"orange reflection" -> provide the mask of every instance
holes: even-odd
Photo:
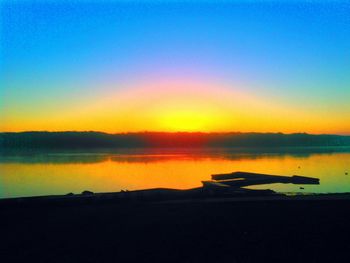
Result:
[[[346,192],[350,191],[350,184],[349,175],[345,175],[345,171],[349,171],[350,153],[338,153],[336,154],[315,154],[303,157],[290,155],[238,155],[233,154],[204,155],[170,154],[164,157],[144,154],[140,155],[108,155],[95,161],[71,163],[67,162],[34,163],[12,162],[0,162],[0,185],[2,190],[0,197],[29,196],[38,195],[65,194],[69,192],[79,193],[85,190],[91,190],[95,192],[106,192],[119,191],[123,189],[131,190],[162,187],[183,189],[201,186],[201,181],[210,179],[210,175],[216,173],[226,173],[234,171],[247,171],[286,175],[301,175],[321,178],[321,185],[311,185],[305,186],[305,190],[300,190],[298,186],[289,184],[273,185],[272,189],[290,192]]]

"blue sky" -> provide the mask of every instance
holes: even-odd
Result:
[[[69,105],[84,99],[90,100],[104,92],[105,87],[101,83],[114,83],[114,89],[123,89],[127,83],[136,79],[145,79],[156,81],[160,78],[189,78],[230,83],[245,83],[242,88],[252,93],[313,112],[326,112],[328,117],[337,117],[350,115],[350,28],[350,4],[346,2],[330,1],[247,1],[220,1],[220,3],[191,1],[101,1],[59,1],[1,1],[1,63],[2,77],[3,111],[12,122],[21,113],[23,104],[33,111],[33,119],[37,111],[59,102]],[[347,125],[340,132],[350,132]]]

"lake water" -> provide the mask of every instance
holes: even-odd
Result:
[[[91,152],[76,151],[62,152],[47,152],[0,154],[0,198],[32,196],[66,194],[70,192],[79,193],[85,190],[96,192],[109,192],[163,187],[168,188],[186,189],[201,186],[201,180],[211,180],[210,174],[229,173],[235,171],[245,171],[289,176],[296,175],[308,176],[320,178],[320,185],[303,185],[304,189],[300,189],[300,186],[291,184],[277,184],[255,187],[260,189],[267,188],[281,192],[300,193],[331,193],[350,192],[350,149],[339,149],[320,149],[272,151],[249,151],[218,149],[203,149],[189,150],[181,149],[145,150],[144,149],[123,151],[103,150]]]

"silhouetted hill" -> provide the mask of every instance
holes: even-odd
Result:
[[[54,149],[61,148],[65,149],[76,148],[124,148],[147,147],[258,147],[299,147],[332,146],[350,146],[350,136],[330,135],[313,135],[302,133],[291,134],[273,133],[190,133],[184,132],[176,133],[154,132],[133,133],[111,134],[99,132],[21,132],[17,133],[0,133],[0,148],[45,148]]]
[[[302,133],[293,134],[271,133],[188,133],[184,132],[178,133],[152,132],[134,133],[110,134],[99,132],[22,132],[18,133],[0,133],[0,148],[50,148],[50,149],[63,148],[67,149],[74,148],[124,148],[147,147],[306,147],[329,146],[350,146],[350,136],[330,135],[313,135]]]

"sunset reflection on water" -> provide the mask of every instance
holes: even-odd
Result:
[[[201,186],[201,180],[211,180],[210,174],[227,173],[235,171],[244,171],[292,176],[297,175],[316,177],[320,178],[320,185],[305,185],[303,190],[298,185],[286,184],[276,184],[268,186],[271,189],[283,192],[323,193],[330,192],[350,192],[350,176],[345,173],[350,171],[350,152],[333,153],[245,153],[219,151],[185,151],[181,150],[151,151],[133,151],[121,153],[103,152],[81,153],[77,152],[55,153],[40,153],[21,155],[2,156],[0,160],[0,198],[47,195],[74,193],[80,193],[85,190],[96,192],[111,192],[123,190],[131,190],[153,188],[168,188],[185,189]],[[266,186],[253,187],[262,188]]]

